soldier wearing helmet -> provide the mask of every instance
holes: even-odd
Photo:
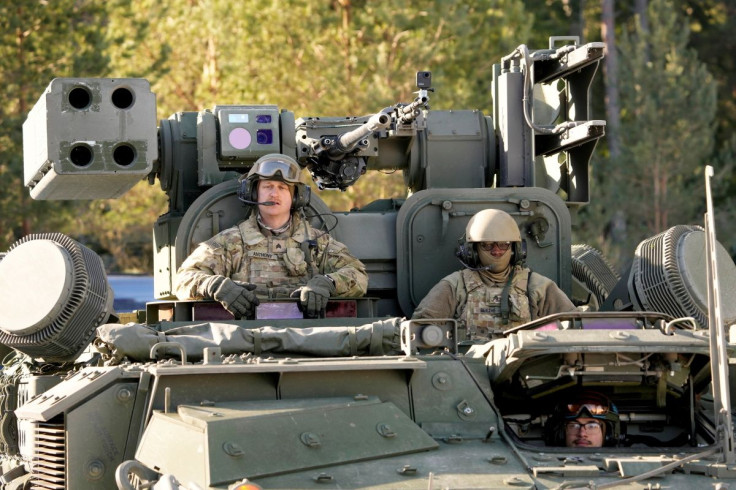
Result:
[[[177,273],[174,291],[179,299],[216,299],[237,318],[252,318],[260,298],[299,298],[308,317],[316,317],[325,307],[329,297],[354,297],[364,295],[367,289],[367,275],[363,264],[349,253],[346,246],[311,226],[299,211],[309,203],[311,189],[300,181],[301,169],[295,160],[283,154],[270,154],[259,158],[245,177],[241,177],[238,197],[245,203],[253,206],[258,210],[236,226],[226,230],[199,245],[182,264]]]
[[[620,431],[620,418],[616,406],[603,394],[595,391],[585,390],[572,395],[557,406],[556,410],[548,420],[546,426],[546,441],[548,445],[573,447],[578,448],[593,448],[616,445],[619,439]]]
[[[458,247],[457,255],[466,268],[447,276],[434,286],[415,309],[412,319],[453,318],[463,321],[472,340],[488,340],[508,329],[553,313],[576,310],[574,305],[553,281],[526,268],[523,263],[525,253],[518,226],[510,215],[500,210],[486,209],[475,214],[466,226],[465,242]]]

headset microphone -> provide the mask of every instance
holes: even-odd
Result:
[[[490,270],[493,268],[490,265],[486,266],[474,267],[469,264],[464,260],[463,259],[459,253],[456,253],[456,256],[461,263],[464,267],[470,270],[477,271],[481,271]]]
[[[275,201],[266,201],[260,202],[243,199],[240,199],[243,203],[248,204],[254,205],[273,206],[277,204]]]

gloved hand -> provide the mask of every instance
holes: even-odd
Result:
[[[330,297],[335,291],[335,286],[331,279],[324,275],[320,275],[314,277],[308,281],[306,285],[294,291],[291,296],[300,298],[302,307],[308,318],[317,318],[325,308]]]
[[[236,319],[252,317],[256,307],[259,303],[257,296],[252,291],[256,289],[256,285],[234,281],[228,278],[223,277],[222,280],[214,282],[211,288],[215,290],[211,293],[213,298],[224,306],[229,311],[233,314]]]

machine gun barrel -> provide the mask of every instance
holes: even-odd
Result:
[[[416,118],[419,113],[419,107],[425,107],[429,99],[424,90],[425,94],[421,94],[411,103],[399,109],[400,116],[399,121],[400,124],[407,124],[412,122]]]
[[[331,156],[340,156],[350,151],[361,141],[370,134],[375,131],[386,128],[391,124],[391,116],[385,110],[371,116],[367,122],[353,130],[338,136],[335,146],[328,151]]]

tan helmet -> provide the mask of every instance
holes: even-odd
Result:
[[[521,242],[521,237],[518,226],[513,218],[507,213],[503,211],[494,209],[485,209],[475,214],[469,221],[466,228],[466,242]]]

